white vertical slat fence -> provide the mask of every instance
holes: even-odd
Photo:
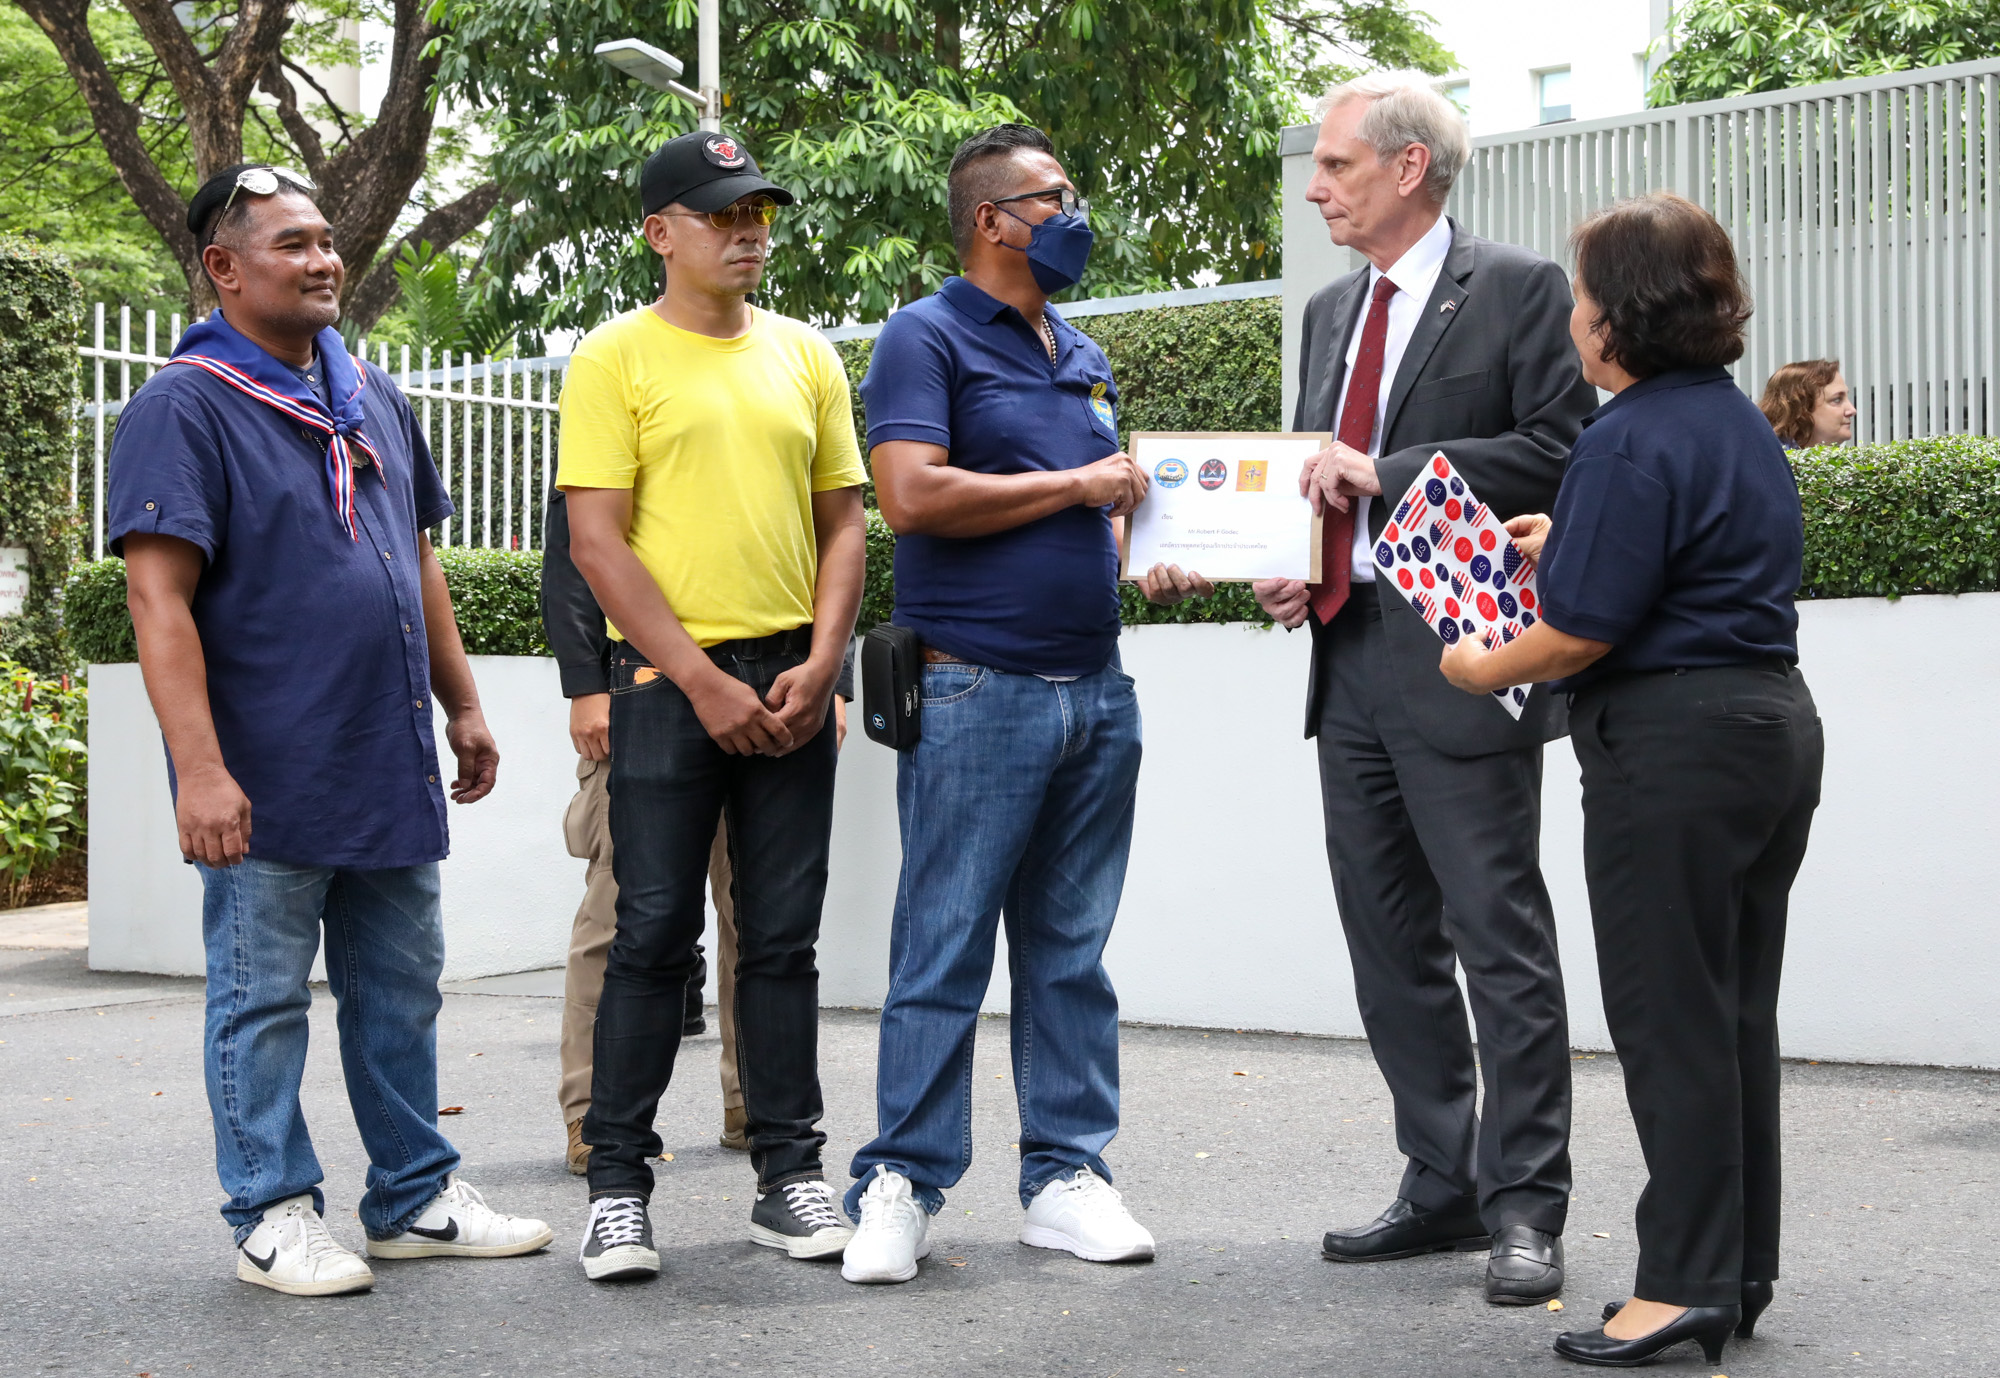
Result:
[[[1793,359],[1838,356],[1856,395],[1858,440],[1885,440],[1950,433],[2000,433],[2000,63],[1988,60],[1481,137],[1451,199],[1450,211],[1475,234],[1530,247],[1568,265],[1567,236],[1587,214],[1624,197],[1670,188],[1710,210],[1730,232],[1757,308],[1736,379],[1754,398],[1773,369]]]
[[[556,410],[567,358],[502,359],[421,348],[370,346],[365,340],[355,350],[386,371],[409,400],[457,512],[436,531],[437,544],[527,550],[537,548],[547,498],[555,477]],[[72,496],[89,520],[94,558],[104,557],[103,509],[106,453],[118,416],[135,391],[165,362],[183,327],[179,314],[169,317],[163,337],[157,313],[117,308],[114,336],[110,313],[102,302],[93,309],[90,341],[80,349],[89,371],[71,485]],[[143,341],[135,348],[134,327],[142,327]],[[89,473],[82,472],[87,434]]]

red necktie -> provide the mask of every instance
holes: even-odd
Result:
[[[1337,441],[1356,451],[1367,454],[1373,437],[1384,365],[1389,301],[1399,288],[1386,275],[1376,282],[1336,433]],[[1327,510],[1323,524],[1322,581],[1312,586],[1309,607],[1322,626],[1329,623],[1349,598],[1354,534],[1354,505],[1344,512]]]

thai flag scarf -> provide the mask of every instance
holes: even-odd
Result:
[[[326,477],[336,516],[352,540],[358,541],[353,474],[358,455],[373,464],[386,489],[387,479],[380,453],[361,430],[366,417],[360,400],[367,376],[333,327],[320,332],[315,343],[334,405],[331,411],[312,388],[262,348],[234,329],[217,309],[210,318],[192,325],[179,340],[168,363],[199,367],[245,395],[270,406],[308,430],[325,438]]]

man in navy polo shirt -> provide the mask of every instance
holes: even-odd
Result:
[[[897,533],[895,623],[916,630],[924,644],[922,740],[898,761],[903,864],[892,927],[891,984],[881,1020],[877,1138],[856,1155],[847,1206],[860,1224],[844,1255],[843,1275],[853,1282],[907,1282],[930,1250],[929,1221],[969,1164],[972,1046],[1003,909],[1011,953],[1014,1076],[1020,1111],[1020,1197],[1027,1212],[1022,1241],[1099,1261],[1152,1258],[1154,1239],[1123,1207],[1101,1154],[1118,1130],[1117,1000],[1100,960],[1123,889],[1141,750],[1137,695],[1118,663],[1117,551],[1111,523],[1143,499],[1147,479],[1117,443],[1115,388],[1105,354],[1047,304],[1049,296],[1077,283],[1092,243],[1084,207],[1041,131],[1007,124],[967,139],[952,158],[949,215],[964,275],[892,316],[878,340],[863,389],[880,510]]]
[[[358,1211],[372,1257],[499,1256],[537,1251],[553,1237],[544,1222],[499,1215],[453,1173],[460,1157],[438,1129],[435,1030],[443,952],[437,864],[448,847],[430,698],[442,704],[458,769],[452,797],[467,804],[491,792],[498,763],[427,529],[453,511],[411,409],[385,373],[348,356],[335,329],[344,269],[307,180],[284,169],[242,164],[211,177],[191,202],[187,220],[222,308],[188,330],[165,365],[121,413],[110,456],[107,537],[125,560],[142,672],[167,745],[181,851],[202,872],[207,963],[206,1081],[240,1280],[299,1296],[358,1291],[374,1285],[368,1263],[334,1241],[324,1225],[320,1170],[299,1104],[311,1001],[307,982],[322,932],[348,1095],[370,1164]]]

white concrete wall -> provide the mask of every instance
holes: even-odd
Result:
[[[1435,18],[1430,31],[1458,58],[1459,68],[1438,80],[1441,88],[1463,82],[1471,132],[1478,136],[1533,127],[1541,121],[1536,73],[1564,67],[1571,69],[1571,119],[1586,120],[1642,110],[1648,74],[1666,54],[1657,52],[1650,69],[1643,56],[1664,27],[1668,9],[1663,0],[1507,0],[1426,0],[1420,8]]]
[[[1990,917],[1995,886],[1984,864],[2000,815],[1991,787],[1995,750],[1982,722],[2000,675],[2000,594],[1801,604],[1803,661],[1828,729],[1825,801],[1795,894],[1782,1023],[1787,1054],[1815,1058],[2000,1066],[2000,941]],[[1108,959],[1127,1019],[1153,1022],[1356,1035],[1360,1030],[1323,852],[1315,758],[1300,729],[1307,646],[1302,634],[1200,626],[1130,629],[1124,663],[1139,682],[1148,742],[1130,876]],[[552,665],[481,657],[474,665],[503,754],[501,787],[487,802],[452,811],[454,854],[444,870],[450,975],[461,978],[560,963],[583,867],[563,854],[558,823],[574,779]],[[175,853],[157,733],[131,666],[92,669],[92,963],[99,968],[199,972],[199,886]],[[889,915],[899,860],[893,793],[895,756],[855,733],[841,763],[832,878],[820,954],[824,1004],[876,1005],[885,993]],[[1607,1047],[1580,858],[1581,823],[1575,758],[1565,742],[1547,754],[1543,849],[1569,983],[1573,1042]],[[987,1003],[1005,1008],[1005,982],[996,981]]]

